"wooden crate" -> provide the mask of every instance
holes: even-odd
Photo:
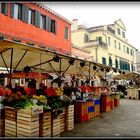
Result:
[[[66,112],[66,108],[64,108],[63,111],[64,112],[60,114],[60,133],[64,131],[65,131],[65,124]]]
[[[42,137],[51,137],[51,111],[47,112],[46,112],[39,114],[39,136]]]
[[[4,137],[5,135],[5,120],[0,118],[0,137]]]
[[[65,127],[67,131],[74,129],[74,105],[69,105],[71,106],[66,107],[66,125],[65,126],[67,127]]]
[[[95,105],[94,108],[94,115],[95,117],[99,117],[100,115],[100,105]]]
[[[5,136],[8,137],[16,137],[17,135],[17,110],[11,107],[6,106],[5,109]]]
[[[51,116],[52,120],[51,118],[51,136],[54,137],[60,137],[60,116],[54,117],[52,114],[52,118]]]
[[[114,109],[114,99],[112,99],[110,105],[110,109]]]
[[[29,110],[23,109],[21,109],[17,111],[17,137],[39,137],[39,114],[33,115],[32,114],[32,113],[30,109]]]

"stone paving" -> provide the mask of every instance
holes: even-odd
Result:
[[[70,131],[66,131],[62,133],[61,132],[61,137],[140,137],[140,100],[121,99],[119,107],[115,107],[115,109],[105,113],[101,113],[101,115],[99,118],[95,118],[87,122],[77,123],[76,122],[75,127],[74,129]]]

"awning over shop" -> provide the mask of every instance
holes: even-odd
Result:
[[[135,80],[136,78],[140,78],[140,73],[127,71],[126,73],[125,71],[125,74],[122,73],[115,76],[114,78],[120,80],[122,79],[127,80]]]
[[[83,59],[79,59],[71,56],[58,53],[54,51],[47,50],[47,49],[20,43],[6,39],[0,41],[0,56],[1,54],[0,61],[0,66],[3,67],[7,67],[7,69],[8,71],[8,68],[12,68],[13,71],[18,70],[27,70],[51,73],[55,72],[59,77],[60,73],[61,71],[61,75],[62,75],[66,73],[69,74],[82,74],[88,76],[102,76],[112,70],[112,68],[108,66]]]

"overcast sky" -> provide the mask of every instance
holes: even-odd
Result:
[[[58,13],[71,21],[74,19],[78,19],[79,24],[83,24],[87,26],[87,27],[100,26],[98,25],[112,24],[115,22],[114,21],[120,18],[124,24],[126,28],[126,37],[128,40],[128,42],[136,48],[140,50],[140,2],[134,3],[124,3],[113,3],[115,2],[110,3],[106,2],[102,3],[88,2],[87,3],[83,2],[58,2],[46,2],[47,6]]]

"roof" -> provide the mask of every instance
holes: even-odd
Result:
[[[56,16],[57,16],[65,21],[70,24],[72,24],[72,22],[64,17],[53,10],[48,7],[45,3],[46,2],[31,2],[34,3],[38,6],[44,9],[45,10],[46,10],[52,13]]]

